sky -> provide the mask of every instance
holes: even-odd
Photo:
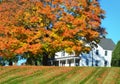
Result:
[[[115,42],[116,45],[117,43],[120,39],[120,0],[100,0],[100,4],[102,9],[105,10],[106,14],[105,13],[106,18],[103,20],[102,21],[102,27],[105,27],[107,32],[108,32],[107,36],[105,37],[110,38]]]

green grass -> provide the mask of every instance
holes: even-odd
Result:
[[[120,84],[120,68],[116,67],[106,68],[108,67],[64,67],[46,66],[15,66],[9,67],[10,66],[6,67],[0,67],[0,84]]]

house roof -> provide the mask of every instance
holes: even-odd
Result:
[[[103,49],[108,50],[114,50],[115,44],[112,40],[107,38],[102,38],[104,39],[101,39],[99,44]]]

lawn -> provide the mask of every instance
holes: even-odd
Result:
[[[120,84],[120,68],[116,67],[108,68],[104,67],[63,67],[47,66],[14,66],[10,67],[9,66],[5,67],[0,67],[0,84]]]

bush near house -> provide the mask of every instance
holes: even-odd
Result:
[[[116,67],[106,68],[108,67],[63,67],[47,66],[19,66],[21,67],[16,66],[8,67],[10,66],[6,67],[0,67],[0,84],[120,84],[120,68]]]

